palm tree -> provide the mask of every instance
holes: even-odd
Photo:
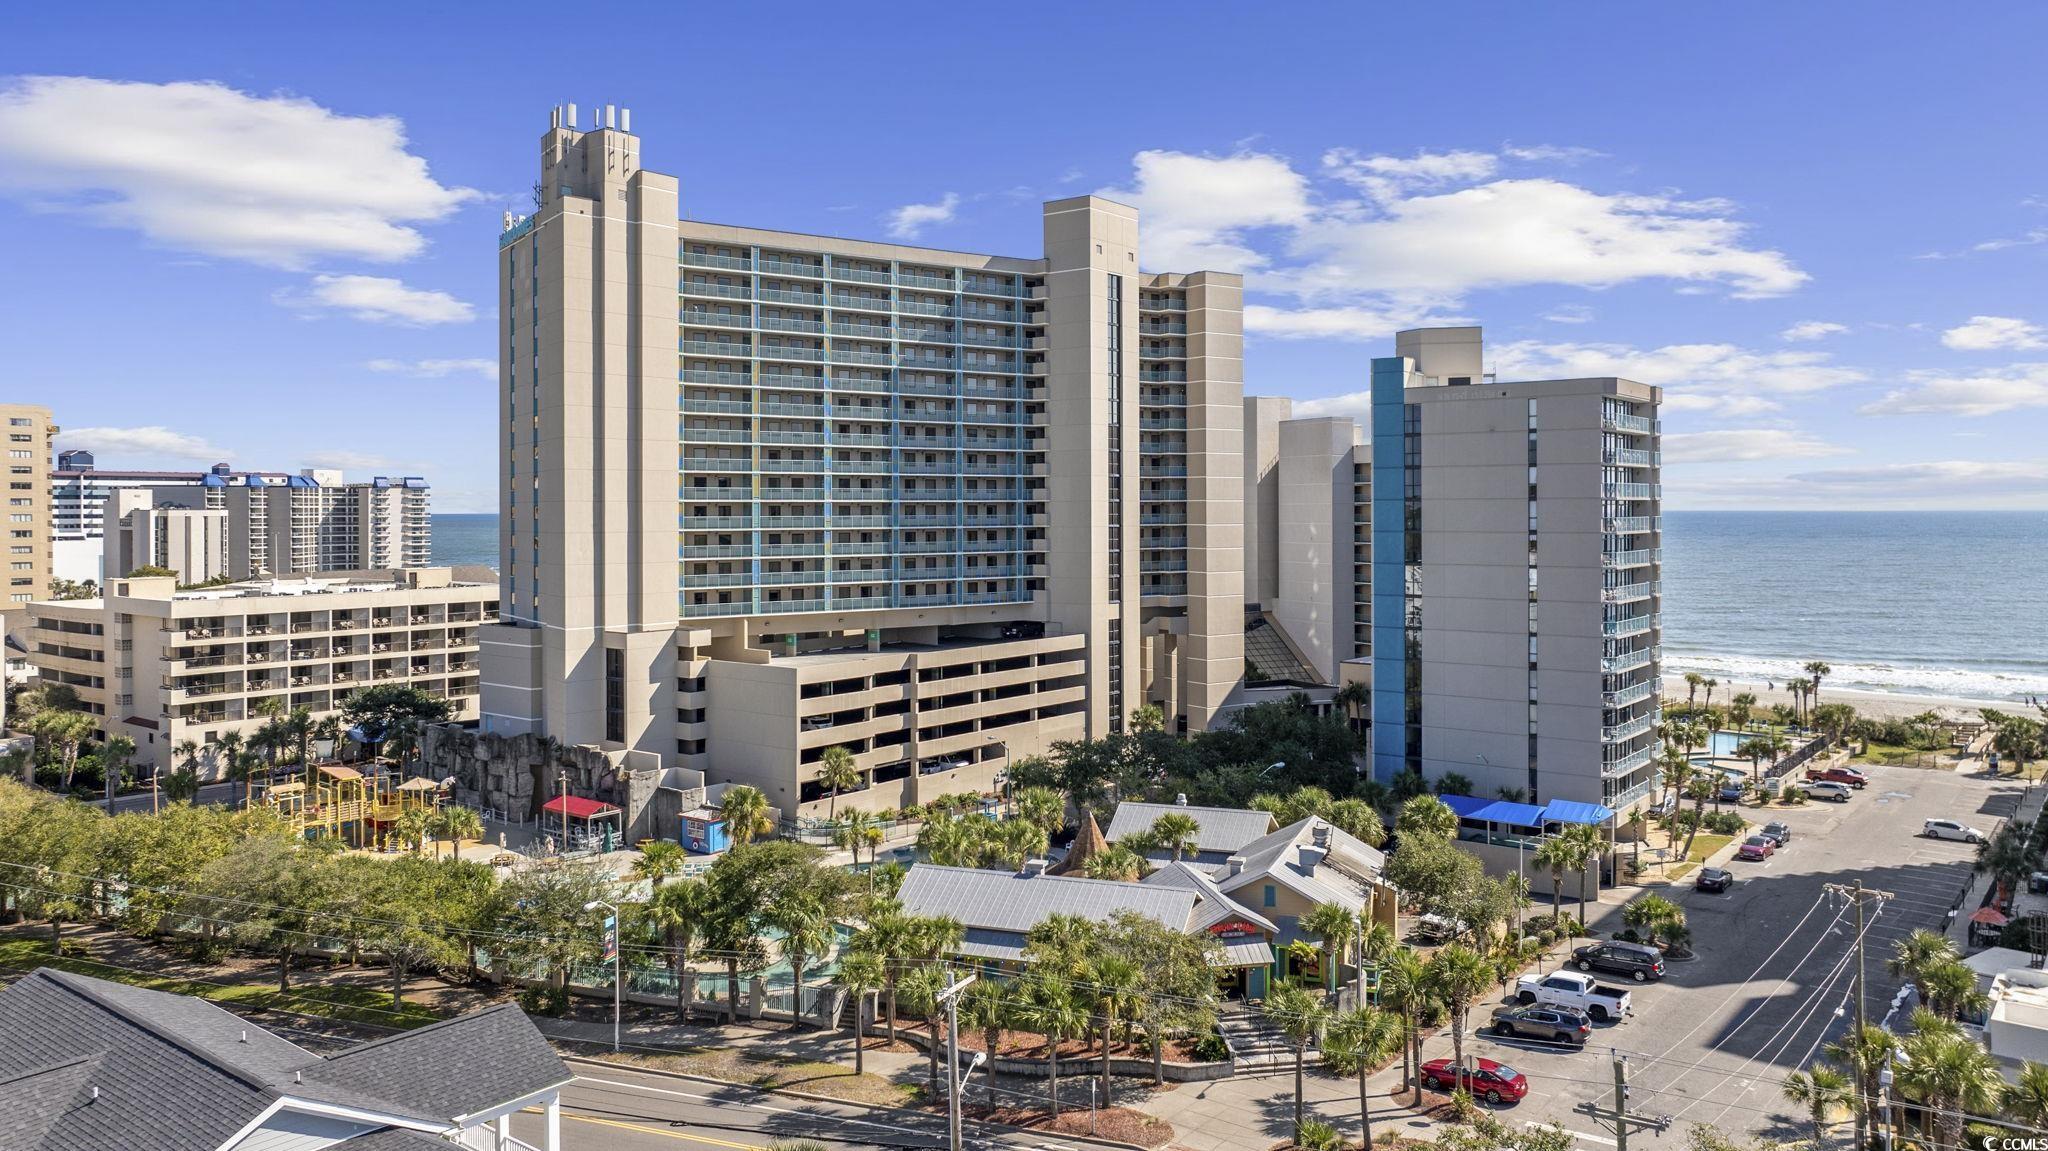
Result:
[[[1561,837],[1561,836],[1545,838],[1534,851],[1533,860],[1536,865],[1549,871],[1552,882],[1552,903],[1554,909],[1562,907],[1562,884],[1564,873],[1572,867],[1576,854],[1576,848]]]
[[[1396,818],[1396,830],[1404,834],[1413,834],[1442,839],[1447,841],[1455,838],[1458,820],[1456,813],[1440,799],[1433,795],[1421,795],[1410,799],[1403,804]]]
[[[1705,677],[1701,673],[1687,672],[1683,677],[1688,689],[1687,703],[1689,711],[1696,703],[1698,690],[1705,681]]]
[[[1757,702],[1757,697],[1751,692],[1742,692],[1734,695],[1730,701],[1729,712],[1731,720],[1738,730],[1746,729],[1750,722]]]
[[[440,808],[435,814],[432,831],[437,837],[447,839],[450,844],[450,859],[459,859],[460,844],[466,840],[481,840],[484,833],[481,817],[471,808],[453,805]]]
[[[1769,756],[1767,741],[1761,737],[1752,737],[1741,742],[1736,749],[1737,755],[1750,761],[1752,765],[1751,787],[1761,788],[1760,769],[1760,762]]]
[[[883,985],[888,1040],[893,1046],[897,1036],[897,1008],[900,979],[906,959],[915,951],[917,926],[915,918],[898,912],[887,912],[871,916],[855,939],[856,948],[874,955],[883,966]]]
[[[1937,1136],[1934,1145],[1947,1151],[1961,1151],[1967,1113],[1981,1113],[1996,1106],[2003,1091],[2003,1081],[1994,1058],[1976,1041],[1953,1030],[1937,1030],[1909,1036],[1899,1044],[1907,1060],[1896,1076],[1900,1088],[1917,1098],[1930,1112]]]
[[[31,729],[44,744],[58,753],[62,764],[60,790],[70,790],[80,747],[97,728],[92,716],[83,712],[50,710],[38,713],[30,722]]]
[[[408,807],[399,813],[393,828],[400,842],[410,848],[413,854],[418,855],[431,830],[433,814],[421,807]]]
[[[1088,1021],[1087,1013],[1066,976],[1054,971],[1034,968],[1027,978],[1028,985],[1024,997],[1029,1015],[1036,1023],[1036,1029],[1047,1038],[1049,1069],[1050,1117],[1056,1121],[1059,1114],[1058,1082],[1059,1078],[1059,1046],[1066,1038],[1084,1032]]]
[[[687,862],[687,853],[680,843],[664,840],[648,840],[638,844],[638,855],[628,873],[633,880],[648,880],[651,889],[659,889],[665,880],[680,873]]]
[[[1100,1024],[1101,1042],[1100,1073],[1103,1104],[1108,1105],[1112,1097],[1110,1072],[1111,1032],[1125,1008],[1136,1009],[1136,1001],[1145,991],[1144,972],[1130,960],[1114,954],[1096,957],[1087,967],[1087,985],[1094,994]]]
[[[1087,878],[1127,881],[1136,881],[1142,877],[1145,859],[1123,843],[1119,843],[1106,850],[1090,856],[1083,862],[1083,872]]]
[[[1326,993],[1334,995],[1337,987],[1337,970],[1341,955],[1358,929],[1359,917],[1341,904],[1325,902],[1316,905],[1300,922],[1300,929],[1304,934],[1321,940]]]
[[[216,743],[216,761],[221,765],[223,778],[231,779],[242,749],[244,738],[239,728],[222,733]],[[245,807],[248,798],[245,793],[242,800]]]
[[[1160,816],[1151,824],[1150,833],[1151,841],[1170,853],[1172,859],[1177,862],[1187,853],[1197,850],[1197,836],[1200,830],[1198,822],[1190,815],[1178,812],[1171,812]]]
[[[1822,1146],[1829,1112],[1850,1103],[1851,1080],[1846,1074],[1824,1063],[1816,1062],[1806,1071],[1792,1071],[1783,1082],[1783,1093],[1786,1099],[1807,1109],[1813,1132],[1815,1149]]]
[[[783,959],[791,967],[792,987],[792,1031],[801,1030],[804,1024],[803,1005],[804,984],[803,975],[813,962],[826,956],[837,939],[834,907],[820,897],[815,889],[806,888],[780,892],[772,899],[763,917],[766,924],[781,933],[780,949]]]
[[[285,737],[294,745],[295,761],[302,769],[309,763],[310,747],[317,725],[310,708],[302,706],[292,709],[283,722]]]
[[[1708,800],[1718,795],[1718,788],[1715,780],[1704,774],[1700,774],[1689,780],[1686,786],[1685,796],[1694,802],[1693,819],[1688,834],[1686,846],[1679,858],[1689,859],[1692,846],[1703,821],[1705,804]]]
[[[1013,797],[1016,816],[1043,827],[1050,836],[1060,831],[1065,823],[1066,802],[1064,796],[1050,788],[1032,787],[1018,790]]]
[[[817,779],[820,785],[829,790],[828,822],[836,817],[836,799],[841,792],[856,789],[862,784],[863,777],[852,752],[843,746],[828,747],[822,754]]]
[[[883,961],[880,957],[869,951],[853,950],[843,957],[834,978],[853,1000],[855,1011],[855,1042],[854,1047],[855,1075],[864,1073],[865,1023],[865,997],[880,986],[884,979]]]
[[[1897,1039],[1891,1032],[1876,1024],[1866,1024],[1823,1049],[1827,1055],[1846,1067],[1855,1080],[1856,1088],[1851,1100],[1856,1119],[1856,1147],[1866,1146],[1864,1137],[1871,1119],[1870,1111],[1879,1095],[1881,1079],[1897,1049]]]
[[[1954,944],[1944,934],[1926,929],[1917,929],[1893,944],[1893,957],[1887,961],[1887,969],[1892,975],[1919,983],[1923,973],[1938,964],[1960,958]]]
[[[838,820],[833,832],[833,844],[850,852],[853,866],[859,867],[861,848],[867,844],[867,832],[872,829],[880,833],[875,817],[867,811],[850,809],[848,815]]]
[[[907,972],[899,981],[898,987],[906,1005],[923,1017],[927,1034],[928,1096],[936,1098],[938,1093],[939,1069],[939,1053],[944,1042],[942,1027],[945,1011],[943,996],[950,984],[948,973],[936,964],[922,964]]]
[[[1555,837],[1569,844],[1573,869],[1578,873],[1580,926],[1582,930],[1586,927],[1587,888],[1589,872],[1593,871],[1606,846],[1597,828],[1587,824],[1574,824]]]
[[[1293,984],[1281,984],[1268,996],[1263,1008],[1265,1014],[1283,1033],[1294,1047],[1295,1065],[1294,1130],[1298,1141],[1305,1118],[1305,1056],[1307,1048],[1321,1034],[1331,1016],[1321,997]]]
[[[689,968],[691,952],[696,941],[702,936],[710,911],[710,891],[701,879],[683,879],[676,882],[659,886],[652,892],[646,908],[650,921],[662,934],[669,951],[671,968],[676,980],[676,1003],[678,1015],[684,1023],[694,1022]]]
[[[2034,1128],[2048,1128],[2048,1065],[2026,1060],[2022,1065],[2016,1083],[2005,1092],[2004,1107],[2016,1118]]]
[[[1415,1107],[1422,1106],[1422,1089],[1419,1069],[1421,1019],[1433,1000],[1427,969],[1420,957],[1413,951],[1403,948],[1386,955],[1379,969],[1379,990],[1381,1002],[1387,1004],[1402,1016],[1404,1036],[1403,1069],[1405,1082],[1416,1090]]]
[[[1978,989],[1976,972],[1959,960],[1950,959],[1935,963],[1920,972],[1916,981],[1922,997],[1932,1011],[1947,1018],[1957,1019],[1980,1012],[1988,1006],[1988,996]]]
[[[1810,678],[1810,686],[1805,690],[1810,702],[1817,703],[1818,695],[1822,681],[1832,670],[1828,664],[1822,661],[1817,660],[1805,664],[1803,670]]]
[[[1660,757],[1664,779],[1670,788],[1673,798],[1682,797],[1695,771],[1691,762],[1678,748],[1667,746]],[[1667,823],[1667,855],[1675,845],[1678,823],[1677,819],[1669,819]],[[1675,814],[1677,804],[1672,807]]]
[[[1362,1151],[1372,1151],[1372,1140],[1369,1107],[1368,1078],[1372,1070],[1388,1058],[1403,1041],[1401,1020],[1389,1013],[1367,1005],[1337,1017],[1331,1024],[1322,1053],[1325,1062],[1338,1074],[1355,1075],[1358,1087]]]
[[[202,749],[199,744],[190,738],[178,741],[174,748],[174,756],[183,761],[182,765],[185,769],[196,773],[198,765],[198,759]]]
[[[961,1027],[977,1029],[981,1032],[988,1065],[985,1077],[991,1109],[996,1106],[995,1066],[1002,1033],[1010,1024],[1014,1013],[1012,1005],[1013,990],[1009,985],[984,976],[962,993],[958,1011]]]
[[[1354,730],[1358,730],[1361,710],[1369,701],[1369,691],[1363,682],[1354,680],[1343,684],[1333,695],[1331,703],[1343,709],[1350,725]]]
[[[136,751],[136,745],[133,739],[124,735],[113,735],[103,741],[100,752],[105,792],[110,806],[125,778],[127,768]]]
[[[1467,1018],[1472,1001],[1494,983],[1493,967],[1477,952],[1461,944],[1452,943],[1439,950],[1427,963],[1427,982],[1438,999],[1451,1010],[1454,1063],[1461,1071],[1465,1066],[1463,1058]]]
[[[774,824],[766,798],[758,789],[747,785],[737,785],[729,788],[721,799],[719,809],[729,837],[734,844],[748,844],[774,830]]]

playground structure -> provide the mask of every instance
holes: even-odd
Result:
[[[285,779],[252,783],[251,807],[266,807],[286,819],[294,834],[316,839],[336,836],[347,846],[389,851],[399,846],[394,840],[405,812],[417,810],[432,814],[440,808],[443,790],[431,780],[418,777],[401,780],[395,771],[366,774],[357,768],[337,763],[321,763]]]

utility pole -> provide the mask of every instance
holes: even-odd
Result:
[[[978,978],[972,974],[962,979],[948,969],[948,984],[939,997],[946,1009],[948,1065],[947,1117],[949,1151],[963,1151],[962,1135],[961,1096],[962,1082],[959,1067],[957,1012],[958,994]]]
[[[1852,900],[1855,908],[1856,933],[1854,940],[1856,956],[1855,1003],[1855,1036],[1859,1043],[1866,1024],[1866,1008],[1865,1004],[1867,935],[1865,911],[1865,901],[1870,898],[1881,904],[1893,898],[1893,892],[1865,888],[1859,879],[1852,885],[1824,884],[1824,892]],[[1867,1145],[1871,1108],[1876,1101],[1861,1098],[1861,1084],[1859,1080],[1859,1105],[1855,1110],[1856,1142],[1858,1147]]]
[[[1661,1133],[1668,1129],[1672,1121],[1669,1116],[1653,1117],[1631,1114],[1628,1109],[1627,1059],[1617,1050],[1612,1050],[1614,1089],[1613,1105],[1610,1109],[1591,1102],[1579,1105],[1576,1110],[1603,1122],[1615,1133],[1616,1151],[1628,1151],[1628,1138],[1631,1131],[1654,1129]]]

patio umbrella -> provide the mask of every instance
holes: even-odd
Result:
[[[2009,922],[2009,917],[1990,906],[1986,906],[1979,909],[1971,915],[1970,922],[1997,927],[2006,926]]]

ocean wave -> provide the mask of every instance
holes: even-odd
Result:
[[[1954,698],[2021,701],[2027,696],[2048,697],[2048,674],[2031,674],[1993,669],[1930,665],[1898,665],[1882,663],[1848,663],[1829,660],[1831,671],[1823,680],[1822,697],[1829,687]],[[1677,674],[1695,672],[1716,678],[1775,682],[1782,686],[1793,678],[1804,676],[1803,666],[1808,660],[1758,656],[1675,653],[1667,652],[1663,670]]]

